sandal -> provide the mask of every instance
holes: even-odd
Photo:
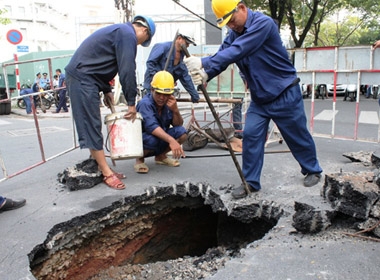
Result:
[[[117,178],[121,179],[125,179],[128,177],[122,173],[117,172],[112,169],[110,170],[115,174]]]
[[[165,159],[158,161],[156,159],[155,163],[160,165],[164,165],[173,167],[177,167],[180,166],[180,162],[177,160],[170,158],[165,158]]]
[[[112,174],[108,176],[104,176],[103,181],[107,186],[113,189],[117,190],[121,190],[125,189],[125,187],[124,183],[120,181],[120,180],[115,173],[112,173]]]
[[[115,171],[111,168],[110,168],[113,173],[115,174],[118,179],[125,179],[128,177],[122,173],[120,173]],[[100,168],[97,169],[101,172]]]
[[[145,174],[149,172],[149,167],[144,163],[138,163],[140,164],[135,164],[134,167],[134,169],[136,173]]]

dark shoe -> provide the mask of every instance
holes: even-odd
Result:
[[[0,212],[5,211],[13,210],[21,207],[25,205],[26,204],[26,200],[24,199],[22,199],[18,201],[7,198],[6,199],[6,200],[2,207],[0,208]]]
[[[242,134],[236,133],[235,132],[234,137],[235,137],[239,139],[243,139],[243,138]]]
[[[247,196],[247,193],[244,186],[243,185],[242,183],[240,186],[232,191],[232,195],[234,199],[239,199],[243,198]],[[260,191],[251,187],[250,188],[251,192],[257,192]]]
[[[317,184],[318,183],[319,183],[321,176],[322,175],[318,173],[316,174],[307,174],[305,178],[304,179],[304,186],[307,187],[311,187]]]
[[[50,112],[54,114],[56,114],[60,112],[54,111]]]

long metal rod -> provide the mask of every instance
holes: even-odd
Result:
[[[168,65],[172,55],[173,51],[175,47],[175,43],[179,34],[179,30],[177,30],[175,34],[175,38],[174,36],[173,41],[171,45],[167,59],[165,63],[164,69],[162,70],[167,71]]]
[[[246,181],[242,172],[242,170],[234,152],[232,148],[229,140],[225,132],[218,116],[212,103],[210,98],[204,85],[203,84],[199,86],[199,87],[203,94],[206,100],[220,131],[220,132],[227,147],[232,158],[236,168],[242,181],[242,183],[248,195],[251,192]],[[186,56],[186,57],[190,57],[190,53],[188,51],[186,46],[185,45],[181,45],[181,47]]]

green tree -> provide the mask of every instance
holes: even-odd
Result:
[[[0,9],[0,24],[4,25],[12,23],[11,22],[9,18],[4,18],[6,17],[2,16],[8,12],[4,7],[4,9]]]
[[[361,28],[365,31],[371,21],[371,28],[368,32],[378,30],[375,23],[370,19],[375,19],[378,13],[380,2],[377,0],[288,0],[245,0],[246,4],[252,9],[262,11],[270,16],[278,22],[279,26],[288,26],[290,30],[291,36],[294,43],[295,47],[300,47],[307,43],[308,46],[314,46],[323,45],[325,38],[319,39],[323,23],[338,11],[345,8],[355,14],[359,20],[352,19],[348,21],[342,21],[336,25],[336,29],[329,29],[333,36],[339,37],[338,44],[347,44],[356,41],[361,42],[362,40],[355,38],[358,34],[357,30]],[[344,27],[347,23],[352,28],[356,30],[350,30]],[[374,36],[372,34],[366,37],[369,38]],[[350,36],[354,36],[352,40],[349,39]],[[325,32],[325,27],[322,31]]]

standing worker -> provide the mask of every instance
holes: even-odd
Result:
[[[140,44],[145,47],[149,45],[155,33],[155,25],[151,18],[144,16],[136,16],[132,23],[114,24],[97,30],[84,40],[74,54],[66,68],[66,83],[70,98],[73,116],[75,121],[79,139],[80,148],[88,148],[92,156],[97,162],[104,177],[104,183],[111,188],[118,190],[124,189],[126,185],[119,179],[126,178],[123,174],[117,173],[111,170],[106,160],[103,148],[102,122],[100,108],[100,92],[104,93],[104,102],[107,107],[113,106],[113,96],[109,82],[118,74],[124,95],[128,105],[128,111],[124,117],[133,121],[136,119],[136,109],[135,104],[137,92],[136,77],[136,58],[137,48]]]
[[[278,27],[273,19],[259,12],[250,10],[241,0],[212,0],[212,8],[217,20],[218,27],[228,26],[231,30],[215,55],[200,59],[192,56],[184,60],[192,76],[194,83],[199,85],[216,76],[224,70],[232,63],[236,63],[247,81],[251,96],[251,102],[246,114],[246,120],[243,136],[242,171],[248,185],[252,192],[259,191],[261,187],[260,180],[264,159],[264,151],[268,128],[271,119],[275,122],[295,158],[301,166],[301,173],[305,175],[304,186],[311,187],[319,182],[322,170],[317,159],[315,143],[307,128],[303,101],[295,68],[290,61],[286,50],[283,45],[278,31]],[[234,190],[232,194],[234,198],[242,198],[247,195],[245,187],[242,185]]]
[[[199,94],[195,88],[186,66],[183,62],[184,55],[181,49],[181,45],[186,45],[187,47],[191,44],[196,45],[195,41],[189,34],[183,33],[178,33],[178,35],[174,42],[174,48],[172,53],[170,52],[173,42],[168,42],[158,43],[154,45],[151,51],[146,64],[147,67],[144,78],[144,88],[148,94],[149,90],[150,92],[151,84],[154,75],[159,71],[163,70],[167,71],[172,74],[175,82],[179,79],[185,90],[190,94],[192,103],[198,103],[199,98]],[[167,61],[168,59],[167,69],[164,69]],[[168,58],[169,54],[171,56]]]

